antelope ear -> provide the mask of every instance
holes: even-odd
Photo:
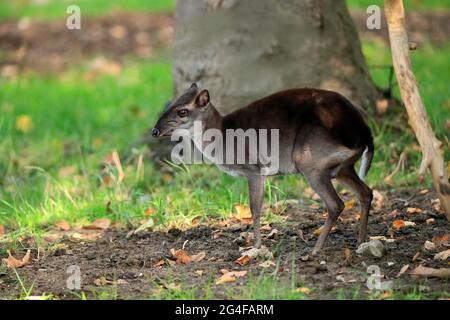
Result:
[[[208,90],[202,90],[197,96],[195,102],[196,106],[200,108],[204,108],[209,104],[210,100],[210,96]]]
[[[197,90],[198,86],[195,82],[191,84],[190,88],[196,88]]]

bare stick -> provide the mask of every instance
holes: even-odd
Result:
[[[402,0],[385,0],[384,2],[392,53],[393,63],[402,99],[404,103],[409,117],[409,121],[420,145],[422,152],[422,160],[419,171],[419,179],[423,180],[425,172],[428,168],[430,169],[433,183],[447,218],[450,222],[450,186],[443,156],[443,145],[436,137],[433,131],[421,97],[419,91],[416,79],[412,70],[409,51],[410,49],[406,30],[404,9]]]

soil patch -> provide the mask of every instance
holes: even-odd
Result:
[[[16,21],[0,22],[0,71],[3,76],[14,76],[23,71],[33,70],[44,73],[52,73],[59,72],[86,59],[100,55],[121,62],[128,56],[147,59],[151,57],[157,49],[170,47],[172,43],[174,30],[174,20],[172,14],[130,13],[119,13],[102,17],[83,17],[81,30],[67,30],[65,20],[49,21],[33,21],[27,18]],[[441,44],[450,41],[450,12],[407,12],[407,18],[410,41],[417,42],[431,41],[436,44]],[[387,28],[383,14],[381,30],[368,30],[366,24],[368,14],[363,11],[352,11],[352,16],[362,39],[379,39],[383,41],[388,41]]]
[[[77,299],[76,291],[67,289],[68,267],[74,265],[79,267],[81,279],[81,289],[90,298],[99,297],[100,292],[113,287],[119,299],[135,299],[150,298],[162,290],[180,285],[185,290],[189,289],[201,296],[207,283],[212,283],[213,298],[227,298],[229,288],[244,289],[249,280],[264,273],[270,275],[276,266],[262,267],[263,258],[252,259],[242,267],[234,261],[240,257],[239,247],[243,246],[242,233],[250,230],[250,225],[235,223],[228,225],[202,225],[183,231],[172,229],[167,232],[146,232],[128,237],[126,230],[109,230],[96,242],[83,242],[66,239],[62,241],[64,248],[50,251],[32,252],[32,263],[17,270],[22,280],[29,285],[34,282],[33,296],[49,292],[60,299]],[[368,266],[377,265],[381,272],[381,282],[392,281],[392,289],[406,293],[420,291],[424,297],[440,297],[448,295],[450,279],[426,278],[412,278],[408,272],[420,265],[435,268],[449,268],[448,260],[435,260],[433,256],[444,248],[428,251],[424,249],[424,243],[438,236],[450,233],[447,221],[437,207],[435,194],[431,192],[408,191],[387,193],[382,204],[376,203],[369,220],[369,235],[382,237],[388,253],[381,258],[357,256],[356,251],[357,207],[346,210],[328,241],[325,249],[316,257],[309,256],[316,239],[314,231],[322,225],[324,220],[323,209],[300,203],[290,206],[282,215],[286,217],[285,222],[272,225],[270,231],[266,228],[263,244],[274,254],[273,261],[279,263],[278,276],[280,287],[284,284],[289,285],[294,272],[297,286],[311,288],[308,297],[314,299],[337,298],[344,293],[343,297],[350,298],[357,291],[359,299],[371,294],[366,285]],[[14,272],[4,268],[0,275],[0,298],[18,297],[22,290]],[[171,265],[167,262],[173,258],[170,248],[180,249],[184,246],[186,252],[191,255],[205,250],[206,256],[201,262]],[[248,270],[248,274],[229,284],[214,285],[221,274],[220,269],[232,271]],[[414,222],[416,226],[404,227],[396,230],[393,226],[394,219]],[[398,273],[406,264],[410,268],[398,278]],[[112,282],[120,280],[117,287],[98,282]],[[275,229],[279,230],[273,239],[266,236]],[[25,251],[15,253],[22,256]],[[295,270],[291,269],[294,260]]]

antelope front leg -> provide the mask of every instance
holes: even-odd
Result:
[[[254,248],[260,248],[261,246],[260,220],[265,188],[265,176],[253,176],[248,178],[249,191],[250,207],[253,220],[254,240]]]

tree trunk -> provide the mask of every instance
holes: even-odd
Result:
[[[430,169],[434,186],[439,197],[441,205],[445,212],[448,220],[450,221],[450,187],[448,176],[443,157],[442,144],[435,136],[429,121],[417,84],[411,65],[408,40],[405,24],[404,9],[402,0],[385,0],[385,12],[387,19],[394,67],[402,98],[409,116],[410,123],[421,147],[423,156],[421,165],[419,171],[419,177],[422,179],[427,169]]]
[[[363,108],[373,107],[377,92],[368,72],[362,53],[359,39],[344,0],[178,0],[175,13],[176,29],[174,47],[174,63],[173,70],[175,95],[179,95],[194,81],[200,82],[201,86],[210,90],[213,102],[220,111],[227,113],[276,91],[297,87],[317,87],[338,91]]]

